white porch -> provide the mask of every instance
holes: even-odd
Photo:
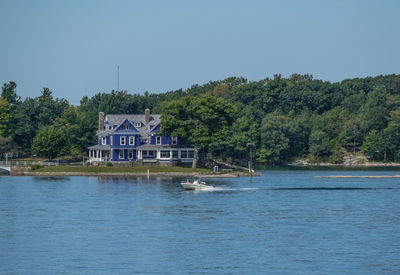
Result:
[[[110,147],[108,146],[101,146],[98,145],[87,148],[89,149],[88,158],[89,162],[104,162],[111,161],[112,156],[111,154],[112,152]]]

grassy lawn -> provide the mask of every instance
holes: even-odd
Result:
[[[210,169],[195,168],[197,169],[174,166],[174,167],[147,166],[135,167],[104,167],[90,166],[86,167],[78,166],[47,166],[31,171],[34,172],[78,172],[87,173],[85,172],[94,173],[101,173],[105,172],[110,173],[145,173],[150,169],[150,173],[175,172],[212,172],[212,170]]]

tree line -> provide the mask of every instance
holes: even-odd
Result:
[[[146,108],[150,108],[153,113],[162,113],[162,130],[164,134],[179,136],[186,142],[195,146],[199,153],[237,164],[245,164],[248,158],[248,143],[253,143],[257,162],[261,164],[282,164],[301,158],[339,163],[346,152],[361,152],[374,161],[400,161],[400,75],[387,75],[372,77],[348,79],[333,83],[316,79],[309,75],[294,74],[287,78],[278,75],[258,81],[249,81],[242,77],[232,77],[218,81],[211,81],[203,85],[194,85],[187,89],[182,89],[156,94],[131,94],[126,91],[112,91],[108,93],[98,93],[91,97],[83,97],[78,106],[73,106],[65,99],[54,98],[50,88],[44,88],[38,97],[22,99],[17,95],[17,84],[13,82],[6,83],[1,87],[0,108],[0,153],[9,152],[17,152],[23,156],[39,155],[50,159],[60,156],[71,156],[78,159],[87,154],[87,147],[96,143],[97,120],[99,111],[111,114],[142,114]]]

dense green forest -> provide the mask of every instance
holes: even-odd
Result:
[[[203,85],[194,85],[185,90],[180,89],[159,94],[130,94],[125,91],[112,91],[108,93],[99,93],[90,98],[85,96],[81,100],[79,106],[73,106],[65,99],[54,98],[50,89],[44,88],[40,95],[34,98],[21,99],[17,93],[17,84],[13,82],[6,83],[2,86],[0,102],[0,153],[9,152],[17,152],[22,156],[28,157],[34,155],[52,158],[60,156],[71,156],[79,158],[87,154],[87,147],[96,142],[98,112],[102,111],[109,114],[144,113],[145,108],[150,108],[153,113],[162,113],[163,133],[178,135],[198,148],[200,153],[230,162],[241,164],[246,163],[248,158],[248,143],[255,143],[254,149],[257,162],[261,164],[280,164],[303,158],[339,163],[346,152],[362,152],[372,160],[381,161],[400,161],[400,75],[394,75],[349,79],[334,83],[315,79],[310,75],[293,74],[290,78],[284,78],[280,75],[258,81],[249,81],[244,78],[231,77],[220,81],[211,81]]]

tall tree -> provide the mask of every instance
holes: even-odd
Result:
[[[16,105],[20,100],[20,98],[17,94],[15,90],[17,86],[18,85],[14,82],[10,81],[9,83],[4,83],[1,89],[1,97],[8,101],[10,104],[11,105]]]
[[[9,103],[6,99],[0,98],[0,135],[4,135],[6,133],[7,135],[7,131],[9,128],[9,124],[11,117],[11,107]]]
[[[67,143],[66,137],[62,128],[53,125],[49,126],[43,126],[39,131],[35,137],[33,142],[34,150],[38,155],[47,157],[50,160],[60,155],[65,147]]]
[[[267,163],[276,164],[284,162],[285,153],[289,148],[289,138],[287,137],[288,127],[288,117],[275,113],[270,113],[263,119],[260,131],[261,131],[261,149],[257,156],[257,160],[262,163]]]
[[[162,113],[162,134],[169,136],[179,136],[184,143],[195,145],[195,159],[193,163],[193,167],[197,167],[197,153],[199,149],[209,149],[215,146],[219,146],[221,142],[225,139],[233,122],[233,115],[236,109],[224,99],[215,97],[209,94],[205,94],[197,97],[193,96],[184,97],[178,100],[171,101],[164,109]]]

